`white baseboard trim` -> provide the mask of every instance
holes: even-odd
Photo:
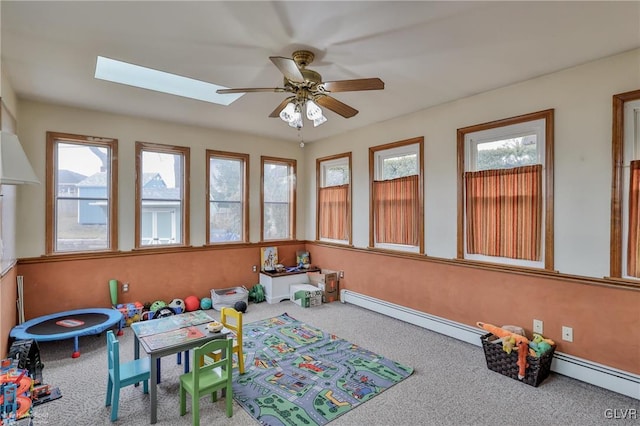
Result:
[[[341,303],[349,303],[446,335],[481,347],[480,335],[485,334],[483,330],[392,303],[348,290],[340,290],[340,299]],[[563,353],[555,352],[551,367],[551,371],[640,400],[640,376]]]

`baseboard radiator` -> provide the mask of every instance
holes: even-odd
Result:
[[[348,290],[340,290],[340,302],[355,305],[443,334],[481,347],[480,336],[484,334],[480,329],[412,309]],[[554,372],[622,394],[633,398],[640,399],[640,376],[583,359],[571,355],[555,352],[551,368]]]

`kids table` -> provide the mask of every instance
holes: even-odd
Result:
[[[224,327],[220,332],[214,333],[208,331],[205,324],[215,320],[203,311],[195,311],[158,319],[133,323],[131,327],[134,333],[134,358],[138,359],[140,355],[140,344],[150,357],[150,385],[149,389],[151,405],[150,423],[154,425],[157,421],[157,375],[158,371],[157,360],[162,357],[189,350],[202,345],[211,340],[225,338],[230,331]]]

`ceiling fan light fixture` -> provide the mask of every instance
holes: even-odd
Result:
[[[299,105],[296,105],[292,116],[292,120],[287,124],[292,127],[297,128],[299,129],[303,127],[303,121],[302,116],[301,109]]]
[[[314,127],[316,127],[326,122],[327,120],[327,118],[323,115],[321,113],[320,117],[317,118],[313,120]]]
[[[314,121],[319,118],[323,115],[322,109],[313,101],[313,100],[309,99],[306,102],[306,114],[308,119]]]
[[[280,113],[279,115],[282,120],[288,123],[290,123],[294,120],[295,108],[295,104],[291,102],[290,101]]]

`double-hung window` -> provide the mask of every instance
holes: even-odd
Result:
[[[611,277],[640,280],[640,90],[614,95],[613,100],[613,157],[611,223]]]
[[[290,240],[295,239],[296,185],[296,160],[261,156],[261,180],[262,184],[261,197],[261,220],[262,240]]]
[[[346,244],[351,244],[351,191],[350,187],[351,175],[351,152],[323,158],[316,159],[317,214],[317,225],[316,234],[318,240]]]
[[[47,132],[46,171],[46,254],[76,252],[99,251],[114,251],[118,249],[117,214],[117,139]]]
[[[189,171],[190,151],[188,147],[181,147],[141,142],[136,142],[136,225],[135,230],[136,248],[159,246],[185,246],[189,244]]]
[[[459,198],[458,207],[463,214],[458,216],[458,258],[548,269],[553,269],[553,255],[552,248],[553,236],[552,219],[553,109],[466,128],[458,129]]]
[[[248,242],[248,188],[247,190],[249,163],[249,155],[211,150],[207,150],[207,187],[208,191],[207,216],[207,228],[208,242],[213,244],[222,243],[237,243]]]
[[[423,137],[406,140],[369,148],[370,180],[370,247],[421,253],[424,253],[423,160]]]

